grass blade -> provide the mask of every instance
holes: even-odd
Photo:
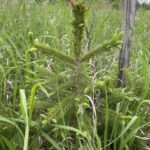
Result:
[[[23,90],[22,88],[20,91],[20,98],[21,108],[24,119],[26,125],[25,134],[24,143],[23,150],[28,150],[28,146],[29,136],[29,121],[28,117],[27,102],[25,92],[24,88]]]
[[[49,135],[42,131],[41,132],[42,136],[46,138],[44,139],[46,139],[58,150],[62,150],[62,148],[58,145],[56,141],[52,139]]]

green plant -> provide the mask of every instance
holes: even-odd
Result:
[[[70,119],[66,123],[77,128],[78,128],[86,135],[89,142],[90,144],[90,134],[84,122],[84,116],[88,116],[86,114],[86,108],[90,107],[89,103],[92,103],[87,99],[86,99],[84,95],[86,87],[92,86],[92,80],[90,76],[90,72],[88,69],[88,61],[93,57],[96,55],[100,55],[106,51],[109,51],[114,48],[118,48],[120,46],[121,42],[122,33],[115,33],[111,40],[105,42],[95,48],[91,50],[90,50],[86,53],[82,50],[83,44],[83,38],[85,26],[85,15],[86,9],[84,5],[84,1],[78,1],[73,3],[72,4],[72,8],[74,19],[72,24],[73,28],[73,56],[70,56],[64,53],[63,53],[59,50],[53,48],[47,44],[43,44],[38,41],[40,40],[35,40],[34,42],[34,46],[38,49],[45,53],[55,57],[56,59],[60,59],[63,62],[68,64],[71,70],[71,75],[69,80],[70,80],[69,84],[66,83],[65,86],[68,86],[69,89],[67,89],[67,95],[63,95],[63,98],[59,97],[59,99],[52,107],[48,108],[48,112],[46,116],[44,116],[44,122],[43,120],[44,126],[44,127],[48,126],[45,124],[52,122],[59,122],[60,119],[65,118],[69,113],[69,117]],[[107,139],[107,130],[106,133],[105,142]],[[107,105],[106,110],[107,111],[108,110],[108,106]],[[66,127],[67,130],[71,127]],[[100,144],[98,144],[98,147],[101,147]],[[95,130],[93,134],[96,134]],[[107,145],[107,142],[103,143]],[[72,121],[73,117],[75,119]],[[107,118],[106,121],[108,121],[109,120]],[[105,113],[108,115],[108,112]],[[108,124],[108,122],[107,123],[106,127]],[[96,125],[95,128],[97,128]]]
[[[68,63],[72,70],[72,78],[71,76],[72,87],[69,88],[74,90],[72,91],[70,90],[72,95],[72,93],[74,93],[72,99],[73,100],[67,99],[61,100],[62,108],[64,107],[68,107],[68,110],[79,102],[80,103],[82,103],[84,98],[84,91],[87,86],[92,81],[87,81],[90,79],[90,75],[88,78],[88,72],[84,72],[84,71],[88,71],[88,68],[87,61],[94,56],[98,54],[98,55],[106,51],[108,51],[119,46],[122,42],[120,41],[122,33],[116,33],[111,40],[107,41],[106,41],[102,44],[98,46],[94,49],[93,50],[89,50],[88,53],[84,53],[82,49],[83,43],[83,37],[85,25],[85,15],[86,9],[83,1],[78,1],[73,3],[72,2],[73,14],[74,18],[73,23],[73,33],[74,37],[73,44],[73,52],[74,56],[72,57],[69,56],[64,53],[60,52],[60,50],[55,49],[46,44],[42,44],[37,40],[35,40],[34,44],[36,48],[40,49],[43,52],[52,56],[56,57],[56,59],[60,59],[64,62]],[[53,114],[54,112],[58,112],[54,108],[58,109],[60,107],[54,106],[52,109],[54,110],[49,114]],[[60,113],[59,113],[55,116],[58,117]],[[52,117],[48,115],[48,119]],[[66,105],[70,103],[70,106]]]

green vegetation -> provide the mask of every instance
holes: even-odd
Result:
[[[133,150],[143,150],[150,147],[150,108],[150,82],[149,59],[150,12],[146,10],[139,9],[136,16],[134,37],[131,55],[130,66],[125,72],[128,80],[127,88],[116,88],[119,51],[122,37],[121,29],[122,19],[122,11],[113,8],[109,5],[98,2],[94,2],[88,1],[85,5],[83,1],[71,5],[64,1],[48,3],[25,3],[21,1],[16,4],[2,3],[0,6],[0,100],[0,150],[42,150],[56,150],[79,150],[77,149],[86,150]]]

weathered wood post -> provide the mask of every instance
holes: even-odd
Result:
[[[119,65],[118,76],[117,87],[120,87],[125,86],[126,83],[125,78],[123,71],[126,67],[127,69],[129,65],[130,52],[131,48],[132,39],[134,24],[136,9],[137,0],[124,0],[124,12],[123,25],[122,29],[123,28],[124,35],[122,47],[122,48],[120,52],[119,61],[118,67]]]

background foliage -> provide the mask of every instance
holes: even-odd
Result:
[[[150,120],[149,101],[150,94],[149,53],[149,38],[150,14],[148,10],[139,9],[136,16],[135,30],[132,49],[132,53],[130,67],[126,72],[128,79],[128,87],[121,89],[116,89],[116,79],[118,64],[118,50],[106,52],[102,55],[95,57],[92,61],[88,61],[83,65],[80,73],[84,73],[84,79],[82,83],[84,89],[82,97],[82,103],[79,103],[81,97],[76,97],[77,106],[78,110],[68,109],[70,104],[66,98],[73,100],[74,86],[74,81],[73,72],[69,64],[33,48],[33,39],[36,38],[43,43],[48,44],[69,56],[73,57],[73,40],[72,27],[71,23],[73,19],[71,7],[67,2],[61,1],[57,1],[50,3],[43,2],[39,4],[34,2],[26,3],[20,0],[18,4],[2,3],[0,6],[0,97],[0,149],[28,149],[59,149],[112,149],[116,150],[129,149],[135,149],[140,150],[149,147]],[[85,53],[96,46],[110,40],[113,37],[116,30],[120,31],[122,22],[122,11],[119,9],[114,9],[110,4],[97,1],[90,1],[86,3],[87,11],[85,15],[85,24],[86,30],[83,35],[83,49]],[[96,110],[96,117],[94,116]]]

